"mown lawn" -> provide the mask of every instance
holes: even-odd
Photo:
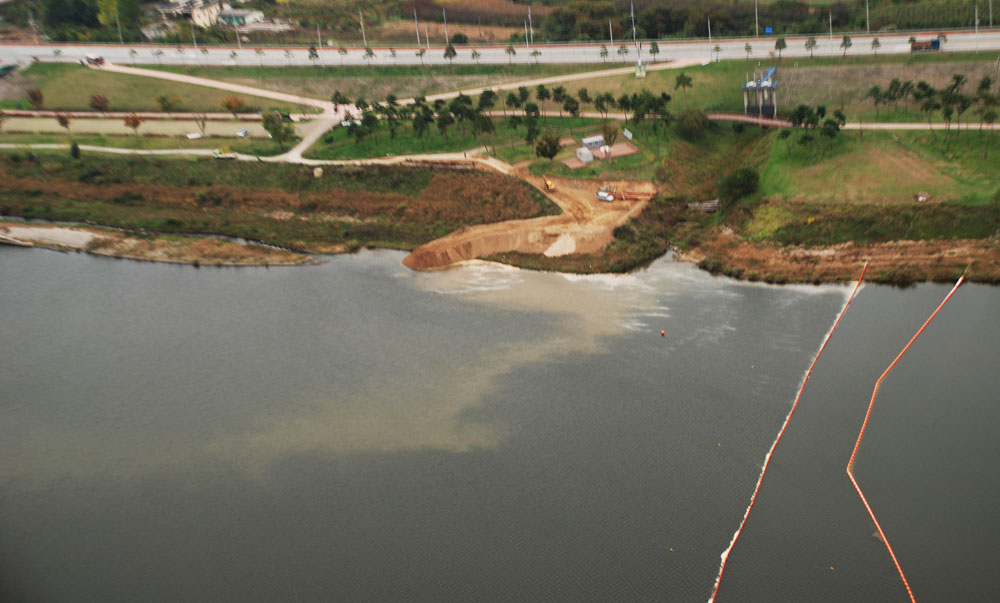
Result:
[[[235,95],[231,92],[148,77],[142,77],[87,68],[77,64],[53,63],[36,63],[23,72],[24,76],[38,81],[37,87],[43,93],[45,109],[58,110],[90,111],[89,102],[91,94],[101,94],[108,98],[111,111],[160,112],[160,107],[155,98],[163,95],[180,97],[182,102],[173,112],[223,112],[227,110],[221,104],[224,98]],[[284,111],[298,112],[302,109],[297,105],[264,98],[236,94],[248,105],[246,112],[274,108]],[[3,106],[8,109],[19,105],[24,109],[31,109],[27,97],[5,99]]]
[[[833,143],[811,132],[813,141],[802,145],[803,130],[795,130],[784,140],[778,138],[778,133],[772,133],[772,150],[761,176],[760,198],[806,202],[880,204],[906,204],[914,202],[917,193],[928,193],[934,200],[976,205],[992,201],[1000,188],[1000,152],[983,159],[989,145],[999,146],[1000,133],[984,133],[981,138],[977,132],[950,133],[922,131],[872,132],[843,131]]]
[[[328,64],[321,66],[258,66],[256,58],[248,58],[243,60],[248,66],[148,66],[150,68],[288,92],[328,101],[336,90],[352,100],[362,97],[368,100],[380,100],[390,93],[401,99],[492,85],[508,82],[594,70],[594,65],[465,65],[424,67],[416,66],[332,66]]]

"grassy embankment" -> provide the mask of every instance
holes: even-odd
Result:
[[[225,97],[234,96],[232,92],[149,77],[143,77],[92,69],[70,63],[35,63],[21,74],[25,84],[16,90],[16,97],[0,99],[0,107],[10,109],[20,104],[22,109],[30,109],[26,94],[28,88],[36,86],[44,95],[44,110],[93,111],[89,105],[90,95],[101,94],[109,100],[111,111],[160,112],[160,107],[155,98],[161,96],[177,96],[182,100],[173,113],[226,112],[221,102]],[[246,113],[273,108],[297,113],[302,109],[297,105],[265,98],[235,94],[247,104]]]
[[[369,101],[383,99],[390,93],[401,99],[493,85],[515,81],[589,71],[599,67],[592,65],[471,65],[439,66],[331,66],[327,64],[320,66],[195,66],[146,66],[149,68],[276,90],[327,101],[337,89],[351,100],[363,97]],[[399,50],[411,54],[413,50]],[[328,64],[331,59],[324,55]]]
[[[398,166],[330,169],[320,178],[314,178],[312,168],[292,165],[195,160],[130,158],[88,155],[73,161],[65,152],[31,155],[7,152],[0,154],[0,177],[5,189],[0,205],[0,214],[90,223],[163,233],[211,233],[239,236],[307,251],[334,252],[369,246],[408,249],[468,225],[558,213],[558,208],[529,186],[513,178],[485,172],[443,171]]]

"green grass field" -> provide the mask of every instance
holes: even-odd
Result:
[[[89,100],[92,94],[101,94],[109,99],[111,111],[128,111],[159,112],[160,108],[155,99],[162,95],[175,95],[183,100],[174,112],[224,112],[221,101],[234,93],[221,90],[151,78],[94,70],[75,64],[49,63],[36,63],[23,72],[24,77],[34,81],[44,95],[44,109],[91,111]],[[300,106],[274,100],[251,96],[237,95],[241,97],[249,107],[260,109],[277,108],[286,111],[299,112]],[[4,99],[2,108],[14,108],[17,104],[26,109],[31,108],[23,92],[18,97]]]
[[[384,66],[377,67],[355,66],[308,66],[262,67],[247,59],[247,66],[150,66],[150,68],[293,93],[308,97],[328,100],[336,89],[352,100],[362,96],[369,100],[382,99],[390,93],[401,99],[497,84],[513,81],[587,71],[596,68],[590,65],[465,65],[424,67],[416,66]]]
[[[0,143],[25,145],[32,144],[63,144],[68,145],[75,141],[78,145],[89,145],[115,148],[148,150],[167,149],[213,149],[225,147],[232,151],[263,156],[277,155],[283,152],[272,140],[251,139],[207,138],[190,140],[185,137],[163,137],[95,135],[33,134],[0,134]],[[284,151],[290,147],[287,143]]]

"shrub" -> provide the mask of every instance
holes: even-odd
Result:
[[[738,169],[724,177],[718,184],[718,191],[720,199],[727,204],[735,201],[756,191],[759,183],[759,174],[752,168],[745,167]]]
[[[80,156],[80,149],[78,144],[74,141],[70,147],[70,156],[75,159],[78,159]]]
[[[682,137],[689,140],[695,140],[701,137],[710,124],[706,114],[702,111],[695,109],[687,109],[677,118],[677,133]]]
[[[453,35],[450,40],[452,44],[468,44],[468,37],[464,34],[459,32]]]

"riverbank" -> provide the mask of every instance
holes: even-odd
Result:
[[[270,266],[316,264],[317,260],[304,254],[253,243],[244,243],[218,237],[205,237],[174,235],[136,235],[121,231],[92,227],[30,224],[19,222],[0,222],[0,243],[30,247],[41,247],[62,251],[83,251],[97,255],[154,262],[220,266]]]

